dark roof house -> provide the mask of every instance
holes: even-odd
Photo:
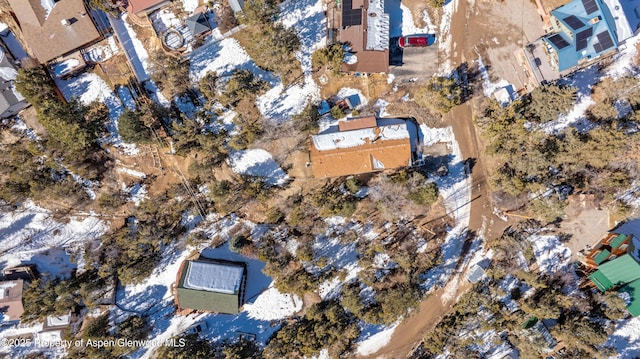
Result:
[[[22,296],[24,285],[24,281],[20,279],[16,280],[0,282],[0,313],[4,314],[9,321],[19,320],[24,310],[22,302]]]
[[[312,170],[315,178],[323,178],[357,174],[411,166],[414,156],[415,140],[417,136],[417,130],[411,121],[400,119],[378,119],[371,116],[367,117],[355,118],[339,122],[338,128],[332,128],[320,134],[311,137],[310,153]]]
[[[10,117],[16,114],[21,110],[29,106],[29,105],[19,92],[17,92],[14,85],[14,81],[17,75],[17,71],[4,51],[0,47],[0,118],[5,118]]]
[[[206,14],[202,13],[197,13],[185,19],[185,25],[194,36],[202,35],[212,30],[211,29]]]
[[[196,260],[185,260],[177,273],[176,292],[176,303],[179,310],[191,310],[232,314],[238,313],[240,307],[244,302],[247,269],[244,263],[210,259],[201,257]]]
[[[66,55],[101,39],[100,35],[89,13],[85,7],[83,0],[62,0],[55,2],[53,7],[49,10],[42,5],[41,0],[8,0],[28,47],[32,50],[36,58],[42,63],[46,63],[58,57]]]
[[[354,60],[342,64],[342,70],[349,72],[380,73],[385,73],[389,71],[389,15],[384,12],[384,0],[343,0],[342,5],[341,28],[339,32],[339,40],[349,47]]]

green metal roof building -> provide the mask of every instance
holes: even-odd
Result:
[[[178,276],[176,288],[177,299],[176,300],[179,310],[190,309],[199,311],[214,312],[230,314],[237,314],[244,301],[247,269],[244,263],[202,258],[195,260],[186,260],[181,267]]]
[[[598,263],[598,270],[589,275],[589,279],[593,282],[598,289],[603,292],[616,287],[618,291],[628,293],[631,299],[627,307],[630,313],[634,316],[640,315],[640,258],[638,249],[638,241],[632,235],[627,248],[627,253],[615,258],[606,260],[602,263]],[[621,235],[612,240],[611,245],[614,249],[624,242],[626,236]]]
[[[617,258],[608,261],[599,265],[598,270],[590,275],[589,277],[596,286],[602,291],[608,290],[615,286],[620,286],[634,281],[640,278],[640,265],[630,254],[625,254]]]

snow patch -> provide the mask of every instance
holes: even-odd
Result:
[[[286,318],[292,315],[302,309],[302,301],[298,296],[289,294],[282,294],[275,287],[271,287],[260,294],[254,303],[246,304],[244,308],[250,318],[262,320],[278,320]]]
[[[269,152],[262,149],[251,149],[232,152],[229,157],[229,158],[232,169],[235,173],[264,178],[269,185],[282,185],[287,182],[288,176],[280,167]]]

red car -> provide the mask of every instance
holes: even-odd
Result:
[[[428,40],[434,35],[409,35],[402,37],[400,37],[398,43],[400,48],[415,47],[425,47],[430,45],[434,42]]]

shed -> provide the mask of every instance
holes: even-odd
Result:
[[[197,13],[185,19],[185,25],[193,35],[193,36],[197,36],[205,33],[211,31],[211,28],[208,21],[207,16],[203,13]]]
[[[244,301],[247,269],[245,263],[206,258],[202,257],[196,260],[186,260],[182,265],[177,276],[177,295],[176,299],[179,310],[190,309],[199,311],[237,314]]]

